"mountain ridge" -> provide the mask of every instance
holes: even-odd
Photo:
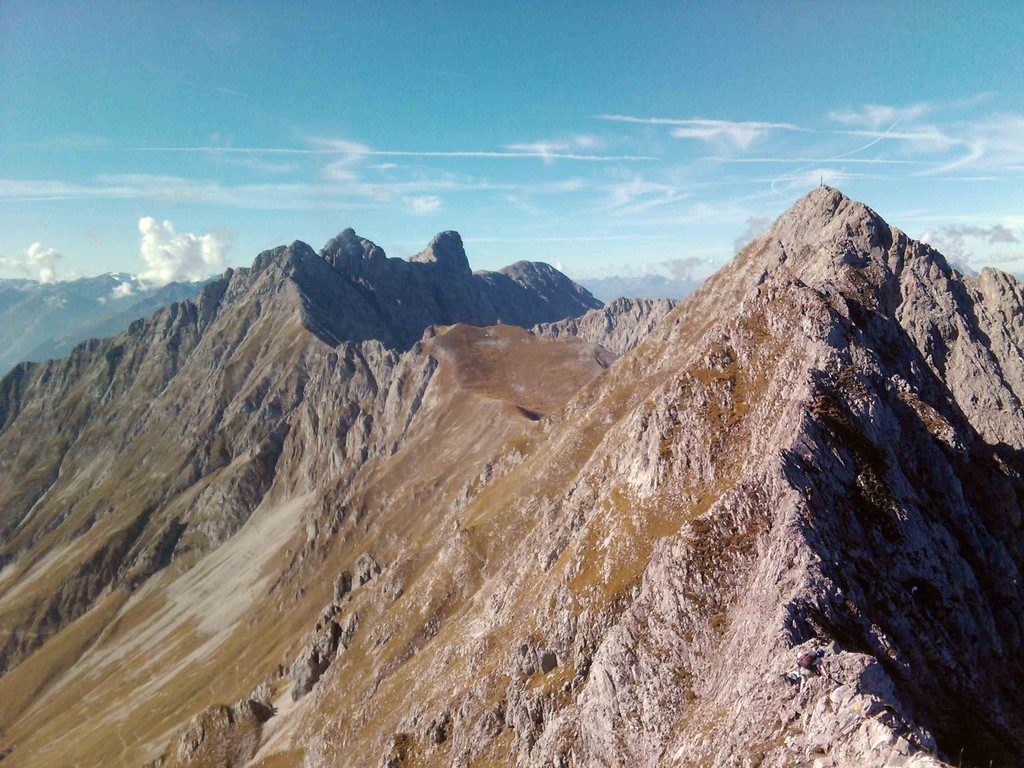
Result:
[[[97,422],[98,413],[119,424],[126,410],[137,426],[167,421],[153,403],[170,413],[181,413],[181,376],[208,396],[185,411],[199,421],[176,461],[181,476],[164,480],[172,488],[189,486],[204,476],[230,469],[232,456],[253,454],[236,472],[235,487],[222,504],[243,509],[225,514],[220,524],[208,520],[214,546],[231,536],[267,490],[288,429],[280,417],[301,403],[309,363],[339,345],[377,341],[386,347],[412,345],[431,325],[466,320],[500,320],[488,297],[503,295],[488,284],[476,285],[466,263],[454,280],[446,267],[428,263],[397,267],[419,275],[421,294],[407,294],[405,305],[393,293],[406,288],[386,266],[377,276],[362,274],[358,287],[335,269],[331,261],[300,242],[261,253],[250,269],[233,269],[203,287],[195,302],[176,303],[132,324],[119,338],[82,342],[65,360],[21,364],[0,381],[0,431],[6,432],[0,463],[12,476],[28,471],[29,479],[10,493],[0,488],[5,562],[20,548],[31,547],[47,530],[32,515],[66,465],[68,453],[88,439],[105,444],[111,431]],[[554,293],[542,295],[508,319],[558,317],[564,277]],[[163,505],[162,496],[141,490],[127,508],[137,509],[129,539],[150,528],[151,507]],[[29,455],[19,448],[41,424],[52,424],[55,417],[66,425],[53,425],[48,450]],[[56,613],[54,628],[74,619],[97,596],[87,591],[74,605]],[[224,427],[223,419],[245,420],[251,408],[265,414],[241,436]],[[5,664],[25,651],[16,633],[10,633],[3,653]],[[563,306],[584,309],[595,301],[574,289],[562,301]],[[210,449],[209,440],[226,432],[245,447]],[[157,550],[180,543],[151,531],[148,544]],[[49,400],[23,403],[24,394],[37,388],[47,392]],[[113,460],[126,474],[135,458]],[[529,292],[530,281],[515,282],[516,290]],[[132,556],[160,560],[164,555],[139,553]],[[48,525],[60,523],[68,514],[63,510]],[[48,632],[35,630],[26,637],[45,638]],[[280,379],[273,372],[281,367],[289,374]],[[231,404],[239,394],[245,398],[240,406]],[[123,447],[139,438],[118,439]],[[388,357],[383,349],[373,348],[374,355]],[[366,252],[384,254],[373,246]]]
[[[0,720],[13,766],[43,760],[103,764],[116,737],[133,764],[290,766],[363,765],[815,765],[1014,765],[1024,754],[1024,601],[1020,584],[1024,438],[1020,431],[1021,285],[999,273],[963,279],[939,255],[832,188],[808,194],[695,293],[676,306],[627,301],[536,329],[433,325],[402,352],[373,339],[322,343],[336,334],[321,294],[291,292],[288,268],[335,279],[297,245],[263,261],[273,280],[247,275],[136,328],[141,343],[97,367],[117,345],[84,349],[63,364],[3,380],[8,402],[65,403],[55,422],[72,422],[77,408],[97,409],[78,455],[48,448],[37,419],[0,418],[0,462],[10,461],[11,445],[35,441],[37,457],[8,473],[5,510],[21,504],[22,534],[38,535],[34,548],[0,573],[0,619],[8,629],[30,599],[69,598],[54,576],[74,552],[98,546],[76,588],[98,593],[98,603],[0,677]],[[80,586],[122,550],[148,553],[127,560],[138,573],[159,566],[137,589]],[[337,257],[369,285],[388,262],[352,235]],[[783,677],[800,653],[825,647],[824,674],[795,687]],[[155,415],[103,418],[128,380]],[[21,502],[52,453],[60,455],[51,498]],[[133,504],[146,533],[133,542],[116,532]],[[465,281],[426,306],[490,290]],[[67,739],[67,721],[84,725],[83,739]],[[597,344],[621,343],[618,360]]]
[[[319,273],[331,282],[331,299],[351,302],[354,309],[349,319],[339,327],[335,310],[321,311],[323,318],[308,317],[309,322],[338,341],[378,335],[389,346],[410,347],[429,325],[466,320],[482,326],[502,321],[530,325],[535,316],[542,321],[551,321],[601,305],[590,294],[547,265],[519,262],[498,272],[481,271],[473,275],[458,232],[440,232],[422,252],[408,260],[388,258],[382,249],[349,228],[334,236],[316,255],[337,274]],[[118,334],[132,322],[172,302],[196,298],[203,284],[171,284],[140,296],[138,291],[115,299],[112,290],[133,278],[127,274],[111,274],[57,286],[66,292],[79,283],[100,285],[98,296],[90,296],[88,323],[79,318],[65,330],[49,310],[35,322],[57,324],[57,332],[44,339],[32,337],[14,340],[0,361],[12,367],[23,359],[38,362],[68,354],[86,333],[90,339]],[[313,249],[301,240],[260,253],[251,268],[258,272],[270,268],[272,262],[283,259],[282,269],[314,282],[305,286],[307,294],[318,295],[320,305],[328,298],[314,288],[317,262],[312,260]],[[427,300],[409,317],[409,308],[401,308],[401,292],[406,281],[412,281],[412,294],[426,292]],[[117,313],[97,309],[106,301],[126,302],[130,298],[130,306]],[[11,317],[8,323],[24,336],[25,318]],[[229,279],[238,269],[230,269],[212,280]],[[8,313],[18,310],[18,306],[2,307]],[[25,293],[23,285],[10,295]]]

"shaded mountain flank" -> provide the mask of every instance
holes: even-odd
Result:
[[[19,367],[0,384],[0,507],[4,532],[0,616],[5,638],[0,714],[5,765],[336,766],[1017,766],[1024,762],[1024,688],[1021,514],[1024,492],[1024,304],[1019,281],[994,269],[963,278],[937,252],[890,227],[873,211],[828,187],[812,191],[691,296],[651,323],[654,306],[625,303],[575,322],[504,316],[490,292],[532,269],[472,279],[447,233],[412,263],[394,264],[348,232],[318,255],[300,244],[275,251],[113,339],[79,346],[66,361]],[[784,676],[802,652],[824,649],[821,672],[796,685]],[[453,325],[433,315],[456,305],[479,313]],[[545,287],[560,279],[539,266]]]

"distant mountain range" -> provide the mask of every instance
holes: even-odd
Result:
[[[203,283],[173,283],[157,288],[146,288],[132,275],[125,273],[106,273],[99,276],[58,283],[43,283],[22,279],[0,279],[0,376],[19,362],[51,359],[66,356],[76,344],[88,338],[113,336],[126,329],[133,320],[148,316],[162,306],[197,297]]]
[[[668,299],[681,300],[694,291],[702,284],[703,280],[670,278],[659,274],[651,274],[642,276],[612,276],[603,278],[583,279],[577,281],[601,301],[608,302],[618,298]]]

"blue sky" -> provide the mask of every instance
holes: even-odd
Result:
[[[1024,272],[1024,88],[1024,12],[1018,2],[988,2],[982,10],[945,2],[864,3],[566,4],[428,3],[52,3],[5,0],[0,5],[0,275],[57,278],[115,270],[142,272],[154,283],[251,263],[258,251],[300,238],[316,247],[349,225],[396,256],[409,256],[443,228],[461,231],[474,268],[496,268],[522,257],[547,261],[578,277],[676,270],[706,274],[733,255],[736,242],[782,212],[821,178],[875,208],[890,222],[970,261]]]

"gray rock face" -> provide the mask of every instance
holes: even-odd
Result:
[[[536,323],[524,321],[526,317],[547,314],[549,318],[537,322],[551,322],[567,317],[580,315],[588,310],[602,306],[591,294],[550,265],[540,262],[520,261],[497,272],[478,272],[473,275],[474,281],[480,285],[498,320],[523,327],[530,327]]]
[[[310,638],[293,663],[291,669],[292,686],[291,693],[292,699],[297,701],[311,691],[337,656],[349,648],[358,627],[358,617],[350,612],[343,616],[343,602],[353,591],[366,586],[381,574],[381,568],[369,553],[362,553],[353,565],[352,573],[346,571],[341,574],[335,584],[335,601],[324,609],[311,634]]]
[[[470,268],[459,233],[452,231],[446,231],[438,234],[424,250],[409,260],[413,262],[426,263],[434,263],[450,271],[455,275],[465,274]]]
[[[375,578],[381,573],[381,569],[370,553],[363,553],[357,560],[354,566],[354,582],[356,586],[362,586],[367,584]]]
[[[668,299],[640,299],[618,298],[597,309],[590,310],[585,315],[567,318],[553,323],[539,324],[532,329],[537,335],[557,338],[568,335],[578,337],[597,344],[618,355],[631,351],[651,334],[678,303]]]
[[[820,291],[828,302],[830,290],[841,296],[854,323],[870,323],[884,334],[883,323],[907,335],[934,376],[946,386],[973,425],[987,439],[1019,447],[1024,439],[1024,374],[1021,341],[1021,283],[1008,274],[988,268],[977,278],[965,277],[953,270],[938,252],[886,224],[874,211],[841,195],[837,190],[808,195],[758,239],[757,265],[766,270],[783,270]]]
[[[460,235],[455,232],[443,232],[436,236],[426,249],[408,261],[386,257],[380,248],[347,229],[323,247],[320,262],[332,267],[334,274],[315,277],[323,297],[315,314],[316,325],[325,329],[332,339],[356,341],[374,338],[393,348],[407,348],[420,339],[425,327],[462,322],[482,326],[504,323],[526,327],[584,313],[602,303],[546,263],[519,262],[499,272],[471,272]],[[302,263],[309,265],[309,253],[300,248]]]
[[[232,707],[220,706],[212,707],[196,715],[178,737],[169,753],[150,764],[156,768],[172,768],[200,764],[212,760],[226,768],[242,768],[258,750],[262,725],[273,716],[273,710],[265,703],[251,699],[245,699]]]
[[[309,693],[335,659],[336,655],[343,652],[350,646],[358,624],[357,617],[351,613],[339,619],[337,604],[327,608],[314,628],[308,643],[301,651],[291,667],[292,688],[291,697],[296,701]]]
[[[334,589],[334,598],[335,602],[340,602],[346,595],[350,593],[353,587],[352,576],[348,571],[344,571],[336,578]]]
[[[389,727],[403,736],[402,755],[435,755],[436,745],[404,724],[421,708],[449,707],[454,714],[444,765],[495,755],[521,766],[578,765],[951,765],[1018,764],[1024,753],[1021,572],[1022,449],[1014,398],[1019,386],[1019,284],[1002,274],[965,280],[947,267],[940,255],[884,224],[875,213],[828,188],[812,193],[657,327],[647,342],[622,357],[546,428],[545,447],[509,471],[497,487],[520,492],[472,534],[477,541],[512,539],[502,556],[481,566],[487,574],[464,617],[454,619],[446,637],[467,636],[454,650],[421,651],[414,662],[426,680],[444,670],[445,684],[407,692]],[[796,686],[784,677],[801,653],[818,645],[827,649],[821,673]],[[488,676],[494,645],[505,648],[503,662]],[[486,514],[470,499],[464,515]],[[592,446],[582,462],[575,452],[582,443]],[[416,601],[415,585],[402,599]]]
[[[1000,274],[997,291],[950,271],[939,255],[885,225],[873,212],[832,190],[819,190],[802,200],[675,315],[659,365],[674,372],[652,408],[640,408],[615,432],[612,475],[627,481],[637,500],[689,499],[695,515],[676,536],[656,542],[640,588],[614,625],[590,630],[602,638],[576,702],[522,745],[529,765],[541,765],[571,733],[574,759],[589,763],[708,765],[819,759],[823,765],[936,764],[930,752],[1013,765],[1022,755],[1019,697],[1024,689],[1021,649],[1021,424],[1016,397],[1022,335],[1011,320],[1021,307],[1016,280]],[[797,694],[781,677],[810,637],[836,644],[824,676]],[[999,343],[978,343],[990,330]]]

